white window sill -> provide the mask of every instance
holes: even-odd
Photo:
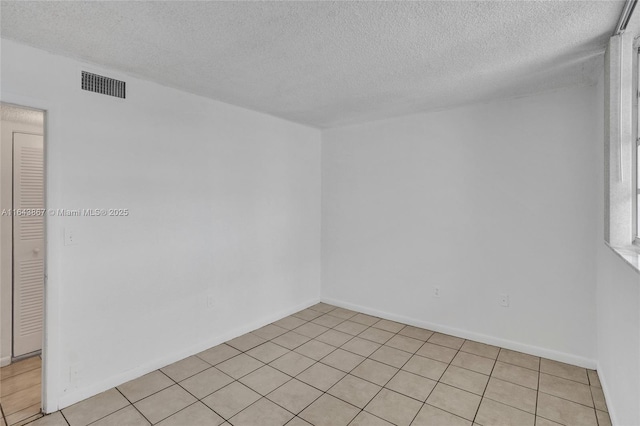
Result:
[[[622,247],[618,246],[613,246],[605,242],[606,245],[610,248],[629,265],[637,272],[640,273],[640,247],[635,245]]]

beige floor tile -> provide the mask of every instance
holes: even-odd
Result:
[[[387,346],[382,346],[375,352],[370,356],[371,359],[390,365],[394,367],[399,368],[403,366],[411,357],[411,353],[410,353],[397,349]]]
[[[129,405],[129,402],[114,388],[75,404],[62,410],[62,412],[71,426],[86,425]]]
[[[246,375],[264,365],[263,363],[245,354],[241,354],[217,365],[217,368],[226,374],[236,379]]]
[[[424,404],[411,426],[471,426],[471,421],[465,419],[435,407],[428,404]]]
[[[586,369],[579,367],[563,363],[542,358],[540,364],[540,372],[579,382],[588,385],[589,382]]]
[[[427,398],[435,386],[437,382],[412,373],[400,370],[384,387],[410,397],[424,402]]]
[[[40,357],[36,356],[34,357],[28,358],[11,364],[7,366],[0,368],[0,380],[4,381],[6,379],[12,376],[16,375],[21,374],[34,369],[41,368],[41,361]]]
[[[292,330],[302,325],[308,321],[293,316],[289,316],[274,322],[273,324],[279,327],[284,328],[288,330]]]
[[[68,426],[68,424],[65,420],[60,411],[44,416],[30,424],[30,426]]]
[[[327,331],[329,328],[309,322],[295,329],[294,331],[299,334],[310,338],[314,338]]]
[[[380,391],[381,387],[370,382],[354,376],[352,375],[347,375],[333,386],[329,389],[328,393],[353,405],[360,408],[364,408],[379,391]]]
[[[266,340],[252,333],[248,333],[243,335],[229,341],[226,344],[233,347],[238,350],[244,352],[257,346],[265,342]]]
[[[367,340],[358,337],[354,337],[353,339],[343,345],[341,348],[350,352],[352,352],[365,357],[369,356],[381,346],[380,344]]]
[[[397,373],[398,369],[390,366],[370,359],[366,359],[357,367],[351,372],[351,374],[360,378],[367,380],[380,386],[383,386]]]
[[[196,402],[196,398],[190,394],[178,385],[174,385],[148,397],[134,404],[137,409],[150,421],[154,424],[164,419]]]
[[[239,354],[241,352],[236,349],[232,347],[225,344],[221,344],[216,346],[199,353],[196,356],[208,363],[214,366],[231,358]]]
[[[588,378],[591,386],[600,388],[602,387],[597,372],[594,370],[587,370]]]
[[[217,426],[223,423],[225,420],[215,413],[201,402],[197,402],[176,413],[159,423],[158,426]]]
[[[246,352],[246,354],[250,355],[251,357],[255,358],[264,363],[269,363],[273,361],[283,355],[289,352],[289,350],[279,345],[275,344],[271,342],[267,342]]]
[[[538,377],[539,373],[536,371],[522,367],[517,366],[513,364],[509,364],[497,361],[491,375],[493,377],[523,386],[536,390],[538,389]]]
[[[313,320],[311,322],[325,327],[332,328],[341,323],[345,321],[345,320],[337,317],[326,314]]]
[[[323,315],[323,313],[310,309],[306,309],[304,310],[293,314],[293,316],[307,321],[310,321],[318,317]]]
[[[317,361],[323,358],[332,352],[337,349],[335,347],[319,341],[315,340],[310,340],[310,341],[298,347],[294,351],[300,354],[308,357]]]
[[[0,392],[0,398],[16,392],[39,385],[41,382],[42,371],[40,367],[36,369],[30,370],[23,373],[11,376],[1,381]]]
[[[39,413],[28,418],[8,426],[22,426],[26,425],[31,424],[35,421],[43,417],[43,413]]]
[[[301,335],[293,331],[284,334],[272,340],[272,342],[284,347],[290,350],[292,350],[310,340],[310,338],[306,336]]]
[[[602,388],[591,386],[590,388],[592,395],[594,404],[596,409],[599,410],[603,411],[608,412],[604,394]]]
[[[438,383],[427,399],[427,403],[456,415],[472,421],[474,418],[481,400],[480,396],[474,394],[442,383]]]
[[[501,347],[498,357],[498,361],[503,362],[538,371],[540,366],[540,358],[535,356],[530,355],[514,351],[502,348]]]
[[[354,322],[350,321],[345,321],[333,328],[336,330],[349,334],[354,335],[354,336],[359,334],[366,330],[368,326]]]
[[[278,387],[282,385],[291,379],[289,376],[270,366],[266,365],[241,378],[240,381],[248,387],[262,395],[266,395]]]
[[[400,335],[396,335],[384,344],[385,345],[411,353],[415,353],[424,343],[423,341],[409,337]]]
[[[314,339],[331,345],[337,347],[341,346],[348,341],[354,337],[348,334],[331,329],[323,333]]]
[[[484,395],[485,397],[519,409],[530,413],[535,414],[537,397],[537,393],[535,390],[508,382],[492,377],[490,380]]]
[[[9,415],[7,415],[6,420],[9,426],[26,422],[26,420],[30,420],[37,418],[36,416],[41,415],[41,403],[39,402],[19,411]]]
[[[300,417],[315,426],[344,426],[349,424],[354,417],[361,411],[357,408],[328,394],[324,394],[298,415]]]
[[[385,343],[394,336],[394,333],[372,327],[370,327],[358,335],[358,337],[375,342],[381,344]]]
[[[425,357],[437,360],[443,362],[447,363],[447,364],[451,362],[457,353],[457,350],[446,347],[439,345],[426,342],[415,354]]]
[[[234,381],[232,378],[214,367],[211,368],[203,371],[180,382],[180,385],[189,392],[199,399],[203,398]]]
[[[539,387],[539,391],[575,402],[592,407],[593,407],[593,400],[589,386],[570,380],[564,379],[560,377],[549,375],[544,373],[540,373]]]
[[[131,426],[144,426],[151,425],[132,405],[130,405],[122,409],[103,418],[92,424],[92,426],[120,426],[124,425]]]
[[[422,403],[399,393],[386,389],[382,389],[365,408],[366,411],[390,422],[398,426],[409,426],[412,421],[422,406]]]
[[[464,339],[444,334],[440,333],[435,333],[429,338],[428,342],[436,344],[458,350],[464,344]]]
[[[210,367],[211,365],[196,356],[191,356],[162,368],[161,371],[172,379],[177,382],[181,381]]]
[[[599,426],[610,426],[612,425],[610,417],[608,413],[598,410],[596,410],[596,414]]]
[[[447,368],[447,364],[442,362],[427,358],[415,355],[402,367],[403,370],[411,372],[433,380],[439,380],[442,375]]]
[[[597,425],[595,410],[586,406],[566,400],[540,392],[538,395],[537,409],[536,414],[547,419],[563,424],[568,425],[595,426]]]
[[[321,362],[332,367],[345,372],[349,372],[359,365],[365,358],[359,355],[340,349],[337,349],[325,357],[319,362]]]
[[[319,303],[310,307],[309,309],[315,310],[319,312],[326,313],[336,309],[338,307],[322,302]]]
[[[270,340],[279,336],[289,331],[285,328],[283,328],[273,324],[269,324],[260,328],[256,330],[252,331],[252,334],[257,335],[257,336],[266,340]]]
[[[37,384],[28,388],[23,389],[9,395],[2,397],[2,406],[5,416],[9,416],[10,415],[26,409],[41,402],[41,385]]]
[[[481,395],[484,393],[489,377],[483,374],[479,373],[452,365],[450,365],[440,379],[441,382],[476,394]]]
[[[267,396],[268,399],[285,408],[291,412],[297,414],[322,395],[321,391],[296,379],[292,379],[269,394]]]
[[[290,352],[270,363],[271,366],[293,377],[296,376],[308,368],[316,362],[309,358],[294,352]]]
[[[261,398],[259,394],[238,382],[234,382],[203,399],[201,401],[221,416],[228,419],[241,411]]]
[[[533,414],[525,412],[504,404],[485,398],[483,398],[475,420],[475,423],[485,426],[499,425],[512,426],[534,426],[535,422],[535,417]]]
[[[495,360],[498,356],[500,349],[499,347],[489,345],[473,341],[467,340],[460,349],[461,351],[466,352],[485,357],[490,358]]]
[[[360,313],[350,318],[351,321],[362,324],[367,326],[371,326],[380,320],[380,318]]]
[[[292,419],[294,415],[286,410],[265,398],[262,398],[229,420],[235,426],[254,426],[258,425],[265,426],[282,426]]]
[[[300,374],[296,377],[297,379],[323,391],[327,391],[332,386],[345,376],[345,373],[332,367],[330,367],[321,363],[316,363]]]
[[[117,388],[131,403],[135,402],[161,390],[173,385],[174,381],[158,370],[157,370],[118,386]]]
[[[398,334],[420,340],[425,343],[433,334],[433,331],[417,327],[407,325],[398,332]]]
[[[388,422],[365,411],[361,411],[348,426],[394,426]]]
[[[394,333],[397,333],[405,327],[405,325],[397,322],[384,319],[382,319],[372,325],[372,327],[373,327]]]
[[[453,365],[474,371],[487,375],[491,374],[495,361],[491,359],[468,353],[464,352],[458,352],[451,363]]]
[[[563,426],[558,423],[552,421],[538,416],[536,416],[536,421],[535,425],[538,426]]]
[[[337,308],[329,312],[329,314],[337,317],[345,319],[349,319],[353,317],[359,313],[347,309],[341,308]]]

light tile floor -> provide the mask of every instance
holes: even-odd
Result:
[[[611,425],[598,376],[594,371],[413,327],[320,303],[286,318],[127,383],[35,421],[33,425],[139,425],[158,424],[164,426],[227,425],[351,426],[492,425]]]
[[[36,356],[15,362],[8,366],[0,368],[0,411],[2,414],[2,419],[0,425],[21,425],[42,417],[41,410],[41,360],[40,356]]]

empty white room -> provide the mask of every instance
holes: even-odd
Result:
[[[639,146],[640,10],[635,1],[0,1],[0,425],[71,426],[221,426],[499,426],[640,426],[640,157]]]

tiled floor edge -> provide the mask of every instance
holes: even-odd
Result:
[[[596,369],[597,365],[597,360],[558,351],[505,339],[439,324],[418,320],[412,318],[383,311],[356,304],[327,297],[321,297],[321,302],[382,318],[450,335],[512,350],[535,356],[541,357],[560,362],[590,369]]]
[[[307,308],[320,302],[320,298],[314,298],[281,311],[275,314],[271,314],[257,321],[242,326],[233,330],[233,331],[198,344],[189,348],[149,362],[142,366],[108,378],[98,383],[88,386],[58,397],[58,411],[67,407],[125,383],[178,361],[201,352],[205,350],[238,337],[262,327],[280,319]]]

